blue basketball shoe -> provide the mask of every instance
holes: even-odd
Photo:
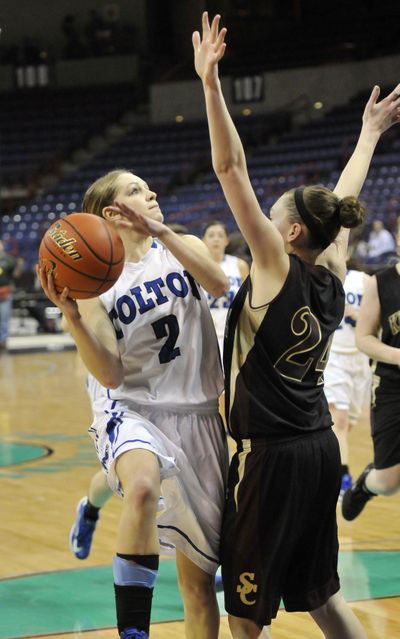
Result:
[[[215,582],[216,592],[220,592],[223,591],[223,587],[222,576],[218,574],[216,574],[215,578]]]
[[[133,628],[131,629],[125,629],[120,636],[120,639],[148,639],[149,635],[144,630],[140,630]]]
[[[344,494],[346,490],[351,489],[353,484],[352,480],[352,476],[348,473],[346,473],[342,475],[342,477],[341,486],[339,496],[339,501],[342,501]]]
[[[71,550],[77,558],[82,560],[87,558],[90,552],[93,534],[97,524],[97,520],[90,520],[85,518],[84,513],[85,507],[89,499],[85,496],[80,501],[77,506],[75,521],[70,531],[69,540]]]

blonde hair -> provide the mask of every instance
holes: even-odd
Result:
[[[82,203],[82,211],[102,217],[103,208],[112,204],[114,200],[117,191],[116,182],[121,175],[132,172],[130,170],[121,168],[109,172],[92,183],[85,193]]]

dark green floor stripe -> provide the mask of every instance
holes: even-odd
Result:
[[[115,616],[113,582],[111,567],[97,567],[51,573],[0,582],[0,635],[2,639],[27,635],[88,630],[104,627],[113,627],[115,623]],[[157,586],[155,590],[152,619],[157,622],[183,618],[183,610],[176,581],[175,561],[161,561]]]
[[[69,632],[115,626],[114,598],[111,567],[96,567],[66,571],[55,572],[29,577],[0,581],[0,639],[9,639],[38,634]],[[340,554],[339,568],[344,596],[349,601],[395,596],[400,596],[400,553],[392,551],[375,552],[371,551],[351,552],[345,551]],[[152,617],[153,622],[182,619],[183,611],[176,581],[175,563],[171,561],[161,561],[159,577],[155,590]]]
[[[24,463],[44,457],[48,456],[52,451],[46,446],[27,444],[12,442],[1,442],[0,447],[0,467]]]

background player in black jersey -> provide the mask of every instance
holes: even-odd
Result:
[[[373,360],[373,379],[371,405],[371,420],[374,455],[374,462],[367,465],[351,489],[345,492],[342,504],[342,515],[348,521],[356,518],[370,499],[377,495],[391,495],[398,491],[400,484],[400,397],[399,393],[400,383],[400,263],[372,277],[367,286],[360,309],[356,330],[356,346]]]
[[[365,639],[366,635],[359,621],[340,595],[337,568],[338,545],[336,519],[336,506],[340,485],[340,455],[323,389],[323,371],[328,357],[330,337],[342,318],[344,307],[343,281],[345,276],[348,230],[341,227],[356,227],[363,219],[363,208],[356,198],[364,181],[374,149],[382,132],[399,120],[399,95],[394,91],[378,104],[379,86],[374,88],[365,109],[359,141],[333,192],[323,187],[298,188],[284,193],[272,207],[270,220],[262,211],[248,175],[243,147],[225,103],[218,75],[218,63],[225,51],[225,29],[219,30],[219,16],[215,17],[210,27],[206,12],[202,21],[203,34],[193,33],[195,68],[203,83],[211,141],[213,166],[238,225],[251,250],[253,261],[249,277],[242,286],[230,308],[224,358],[227,421],[238,448],[231,463],[222,535],[222,571],[230,628],[235,639],[270,637],[268,626],[276,615],[281,597],[288,611],[309,611],[327,638]]]

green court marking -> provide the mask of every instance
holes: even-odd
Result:
[[[48,447],[40,445],[36,445],[12,442],[0,442],[0,467],[2,467],[19,464],[46,457],[53,452]]]
[[[102,628],[115,627],[115,618],[113,584],[111,567],[107,566],[56,572],[0,581],[0,639],[17,639],[27,635],[31,636],[49,633],[74,632]],[[345,551],[340,554],[339,565],[343,593],[347,601],[352,601],[395,596],[400,596],[400,552],[392,551],[361,551],[355,552]],[[175,561],[165,560],[160,563],[160,571],[154,594],[152,616],[152,622],[169,621],[183,618],[183,610],[176,580]],[[219,594],[220,607],[223,614],[223,595]]]
[[[112,568],[108,566],[50,573],[29,577],[19,578],[0,582],[0,639],[22,637],[27,635],[68,632],[94,629],[115,626],[115,614]],[[177,585],[175,565],[175,561],[161,561],[157,586],[154,593],[152,620],[156,622],[183,618],[183,609]]]
[[[29,442],[37,439],[37,435],[21,432],[14,435],[23,441],[15,442],[0,441],[0,479],[4,477],[17,478],[23,478],[30,474],[54,474],[73,469],[96,466],[96,455],[93,443],[88,435],[78,436],[70,436],[51,433],[46,435],[46,442],[48,446]],[[76,449],[71,452],[69,456],[61,459],[56,455],[49,461],[48,456],[53,450],[57,451],[59,446],[65,441],[72,442],[76,445]],[[47,463],[29,464],[45,457]]]

